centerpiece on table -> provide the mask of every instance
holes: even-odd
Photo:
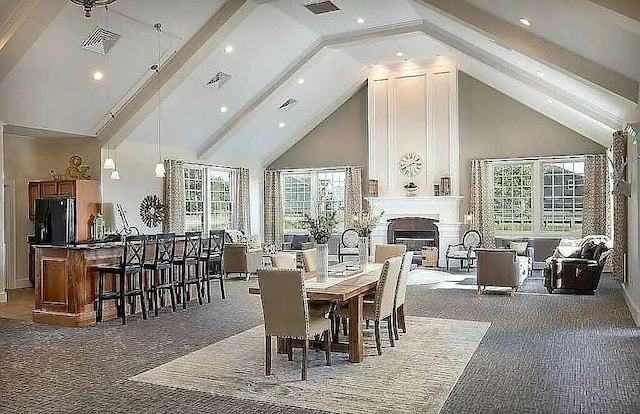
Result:
[[[369,254],[369,238],[374,228],[384,213],[382,210],[379,214],[372,214],[369,212],[362,212],[359,214],[354,216],[353,221],[353,226],[358,233],[359,237],[358,250],[359,248],[359,264],[362,269],[368,262]]]
[[[328,242],[330,238],[337,226],[336,211],[320,211],[316,217],[312,217],[305,213],[305,225],[310,234],[313,238],[316,244],[317,254],[317,279],[322,282],[328,278]]]

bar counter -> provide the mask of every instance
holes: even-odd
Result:
[[[97,294],[97,266],[103,264],[118,263],[122,254],[122,242],[113,243],[82,244],[65,246],[34,245],[35,253],[35,304],[33,312],[33,320],[40,323],[79,327],[96,324],[95,302]],[[105,302],[104,319],[112,319],[116,317],[116,309],[114,301]],[[112,276],[105,279],[106,288],[113,288],[114,280]]]

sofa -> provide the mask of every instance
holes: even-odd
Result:
[[[593,235],[578,239],[561,239],[552,256],[548,257],[545,262],[544,275],[544,284],[550,294],[556,289],[566,289],[570,292],[594,294],[597,289],[604,266],[612,245],[611,241],[607,236],[599,235]]]
[[[477,293],[482,294],[486,286],[507,287],[511,288],[511,296],[518,289],[529,274],[530,270],[528,257],[520,258],[515,250],[511,249],[490,249],[481,248],[476,249],[477,261]]]

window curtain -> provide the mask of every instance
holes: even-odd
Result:
[[[251,235],[250,214],[250,206],[249,183],[250,179],[249,174],[249,170],[245,168],[236,168],[234,174],[234,198],[235,200],[234,205],[235,209],[234,218],[234,228],[241,231],[247,235]]]
[[[180,160],[169,159],[164,161],[165,167],[164,190],[165,217],[163,225],[164,232],[172,232],[178,234],[184,234],[185,228],[185,197],[184,174],[184,162]]]
[[[281,246],[284,239],[284,233],[282,193],[281,175],[279,171],[275,170],[265,170],[264,181],[264,221],[263,225],[264,233],[263,239],[265,244],[274,244],[277,246]]]
[[[494,223],[494,199],[492,189],[490,167],[487,160],[471,160],[471,193],[470,208],[473,215],[471,223],[471,228],[480,232],[482,236],[482,246],[489,248],[495,247]]]
[[[346,167],[345,182],[345,201],[344,228],[347,229],[353,227],[354,216],[359,215],[362,210],[362,167],[358,166],[351,166]]]
[[[595,235],[610,235],[610,217],[608,213],[609,195],[609,187],[608,164],[606,154],[599,154],[585,156],[584,177],[583,221],[582,236]]]
[[[611,255],[610,261],[612,268],[612,278],[619,282],[626,282],[626,276],[624,273],[624,255],[627,251],[627,231],[628,227],[627,216],[627,198],[624,194],[615,193],[613,197],[613,215],[614,229],[613,233],[614,247]],[[612,149],[613,159],[612,163],[615,171],[624,170],[627,156],[627,139],[623,131],[616,131],[613,135],[613,140]],[[617,178],[622,179],[626,179],[626,173],[622,172]]]

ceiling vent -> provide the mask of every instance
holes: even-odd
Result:
[[[93,32],[89,35],[82,45],[83,49],[87,50],[104,55],[108,53],[110,49],[114,46],[116,42],[120,39],[121,35],[102,28],[100,27],[96,27]]]
[[[278,110],[286,111],[287,110],[291,109],[294,105],[298,103],[298,101],[297,100],[293,98],[289,98],[283,103],[279,106]]]
[[[340,10],[335,4],[330,1],[322,1],[304,5],[308,10],[317,15],[326,13]]]
[[[224,86],[224,84],[230,80],[232,76],[221,71],[215,75],[208,81],[206,82],[205,86],[212,88],[219,89]]]

